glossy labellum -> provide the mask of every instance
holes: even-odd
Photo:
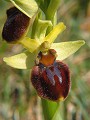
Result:
[[[60,61],[58,61],[54,59],[53,60],[53,64],[52,61],[50,66],[50,62],[51,58],[52,59],[50,56],[48,59],[48,61],[46,59],[46,63],[47,62],[49,62],[49,65],[47,66],[46,67],[44,63],[43,65],[43,60],[42,63],[40,62],[38,62],[40,63],[32,68],[31,77],[31,81],[38,94],[41,98],[48,99],[54,101],[64,100],[67,96],[70,88],[70,74],[68,66]],[[50,54],[49,52],[47,55],[44,55],[41,53],[39,53],[39,55],[42,54],[40,59],[39,61],[41,61],[42,57],[44,60],[44,56],[46,57],[47,56],[47,57],[51,55]],[[53,55],[53,59],[56,56],[51,53]],[[53,50],[48,50],[51,51]],[[45,59],[44,62],[45,63]]]
[[[3,39],[7,41],[8,42],[15,42],[21,38],[25,33],[29,25],[30,18],[24,14],[19,10],[15,7],[13,7],[7,10],[7,18],[6,23],[5,23],[3,28],[2,35]]]

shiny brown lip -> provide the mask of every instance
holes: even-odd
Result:
[[[54,75],[54,85],[51,81],[53,80],[49,78],[51,77],[48,78],[47,72],[49,72],[45,70],[47,69],[45,68],[42,70],[41,66],[34,66],[32,69],[31,76],[31,80],[32,84],[36,90],[38,95],[42,98],[54,101],[64,100],[68,95],[70,88],[71,84],[70,83],[70,73],[69,69],[67,65],[59,61],[54,61],[57,63],[57,67],[59,71],[62,78],[62,82],[60,82],[59,77],[58,75]],[[52,68],[53,70],[55,66],[52,65],[51,68],[49,68],[52,72]]]
[[[29,24],[30,20],[30,18],[17,9],[18,8],[13,7],[8,10],[7,11],[7,19],[5,23],[3,28],[2,35],[3,39],[7,41],[8,42],[13,42],[14,40],[14,42],[18,40],[22,37],[26,30]]]

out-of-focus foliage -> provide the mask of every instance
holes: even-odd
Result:
[[[62,103],[61,108],[63,119],[64,120],[89,120],[90,110],[90,106],[89,108],[90,103],[89,99],[90,99],[90,62],[90,4],[89,0],[83,1],[85,0],[80,0],[72,1],[74,0],[71,0],[67,1],[62,1],[62,5],[61,5],[59,10],[58,11],[58,21],[59,21],[63,20],[67,25],[67,30],[63,33],[66,34],[61,36],[61,40],[65,41],[69,40],[80,39],[78,38],[85,39],[86,43],[86,45],[82,48],[75,54],[73,56],[69,57],[67,61],[70,67],[71,75],[71,79],[72,85],[70,94],[68,98],[64,103]],[[62,110],[63,108],[63,112]]]
[[[68,97],[65,101],[66,102],[61,102],[60,112],[62,115],[63,120],[89,120],[90,114],[90,4],[89,0],[62,0],[61,3],[60,7],[58,10],[58,14],[57,14],[59,23],[61,21],[62,21],[66,24],[67,28],[67,29],[62,35],[58,37],[57,41],[67,41],[71,40],[84,39],[87,43],[76,53],[64,61],[69,65],[71,73],[71,82],[72,84],[71,91]],[[10,67],[5,64],[2,59],[5,55],[9,56],[13,54],[19,53],[22,49],[23,48],[19,45],[8,45],[4,42],[2,41],[1,34],[2,28],[4,23],[6,19],[6,10],[11,6],[13,5],[8,2],[3,1],[5,0],[0,0],[0,120],[42,120],[42,116],[41,107],[40,101],[35,92],[31,84],[29,79],[30,71],[28,70],[17,70]]]

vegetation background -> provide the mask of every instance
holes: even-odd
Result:
[[[87,43],[77,52],[64,61],[66,63],[69,65],[71,73],[71,84],[72,84],[70,93],[66,100],[63,102],[61,102],[60,109],[60,115],[61,113],[63,119],[61,120],[89,120],[90,118],[90,1],[88,0],[61,0],[61,3],[57,13],[58,21],[58,22],[63,21],[67,27],[63,34],[58,37],[57,41],[68,41],[72,40],[84,39]],[[6,19],[6,10],[12,6],[7,2],[3,1],[5,0],[0,0],[0,120],[42,120],[43,116],[41,104],[40,100],[31,84],[30,79],[30,71],[28,70],[18,70],[6,65],[3,61],[3,57],[13,55],[21,52],[23,48],[19,45],[12,45],[8,44],[4,41],[2,41],[2,37],[1,35],[3,26]]]

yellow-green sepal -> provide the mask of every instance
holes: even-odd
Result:
[[[57,43],[53,43],[51,47],[52,48],[56,50],[58,57],[57,55],[57,60],[63,60],[71,55],[77,51],[81,46],[85,44],[85,41],[83,40],[79,40],[77,41],[73,41],[65,42]]]
[[[44,41],[48,41],[49,43],[53,43],[59,34],[61,34],[66,28],[66,27],[63,22],[61,22],[55,26],[52,30],[43,40]]]
[[[26,0],[10,0],[14,5],[16,8],[17,8],[26,15],[31,18],[36,14],[38,10],[38,6],[35,0],[28,0],[30,1]]]
[[[32,53],[33,52],[38,49],[38,48],[40,44],[38,40],[32,39],[28,37],[25,37],[18,42],[23,45],[26,49]]]
[[[27,51],[24,52],[13,56],[8,57],[4,57],[3,60],[6,64],[12,67],[19,69],[31,69],[34,65],[34,61],[36,57],[36,55],[34,52],[33,54]]]

